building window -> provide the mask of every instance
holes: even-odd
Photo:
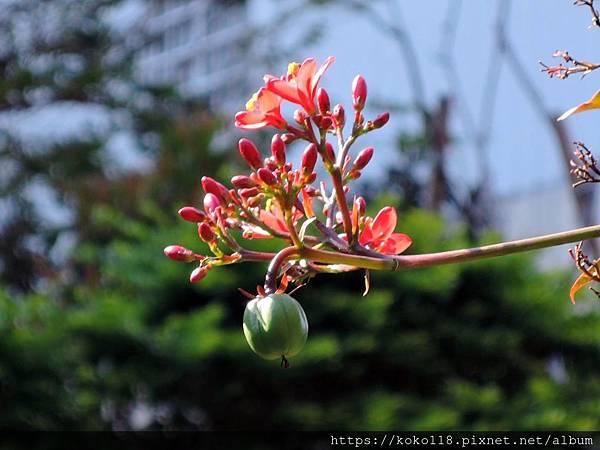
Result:
[[[189,41],[191,34],[192,26],[192,22],[190,18],[184,21],[179,23],[174,26],[170,27],[165,33],[165,47],[167,50],[175,48],[185,44]]]

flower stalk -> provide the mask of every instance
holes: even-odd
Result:
[[[423,254],[393,256],[383,255],[379,257],[340,253],[307,247],[300,249],[289,247],[281,251],[272,259],[268,269],[264,287],[267,292],[276,290],[275,284],[280,267],[287,259],[299,256],[313,262],[328,264],[340,264],[352,266],[359,269],[401,271],[485,259],[577,242],[592,238],[600,237],[600,225],[596,225],[557,233],[477,247],[440,252]]]

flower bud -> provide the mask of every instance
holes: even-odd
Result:
[[[389,120],[390,116],[389,112],[384,112],[377,116],[372,122],[372,129],[377,129],[383,127]]]
[[[293,114],[293,117],[295,121],[299,124],[303,125],[306,119],[306,114],[304,111],[300,110],[295,110]]]
[[[374,150],[372,147],[368,147],[360,151],[354,162],[353,168],[352,170],[360,171],[367,165],[373,156]]]
[[[259,191],[257,187],[253,187],[251,188],[245,188],[240,190],[240,195],[245,198],[248,198],[253,197],[259,194],[260,191]]]
[[[184,220],[195,223],[204,221],[206,219],[206,215],[202,212],[195,208],[190,206],[187,206],[179,209],[178,213]]]
[[[350,180],[355,180],[361,177],[361,172],[358,170],[353,169],[348,173],[347,178]]]
[[[358,209],[360,216],[362,216],[365,214],[366,210],[366,203],[365,199],[361,196],[360,196],[356,198],[355,203]]]
[[[248,176],[242,175],[238,175],[233,177],[232,176],[231,182],[235,187],[239,189],[244,188],[248,188],[256,186],[256,183]]]
[[[282,140],[285,144],[289,144],[293,142],[297,139],[297,136],[292,133],[286,133],[282,135]]]
[[[209,225],[206,223],[200,223],[198,226],[198,234],[199,236],[204,242],[209,243],[214,242],[216,239],[216,235]]]
[[[303,153],[301,165],[302,171],[305,175],[312,173],[315,167],[316,162],[318,154],[316,145],[314,143],[310,143],[306,148]]]
[[[334,107],[334,109],[332,115],[332,116],[336,123],[338,128],[343,128],[345,124],[345,111],[342,105],[338,104]]]
[[[286,159],[286,147],[280,135],[276,134],[272,137],[271,145],[271,149],[274,161],[280,166],[284,166]]]
[[[262,201],[264,196],[262,195],[255,195],[249,197],[247,202],[249,207],[255,207],[260,205]]]
[[[261,156],[259,151],[252,141],[242,138],[239,142],[239,151],[243,159],[248,163],[251,168],[256,169],[262,166]]]
[[[326,145],[326,156],[329,161],[334,162],[335,160],[335,154],[333,146],[331,143],[327,142]]]
[[[190,277],[190,281],[191,283],[195,283],[201,281],[206,275],[210,269],[211,268],[210,264],[205,266],[200,266],[196,268],[191,272]]]
[[[327,116],[315,116],[315,122],[320,129],[324,130],[328,130],[332,127],[333,123],[333,121],[331,117]]]
[[[273,173],[273,172],[266,168],[260,168],[257,172],[259,177],[262,182],[270,186],[277,184],[277,178]]]
[[[325,89],[323,88],[318,88],[316,96],[317,96],[318,112],[322,115],[326,115],[330,110],[330,102],[329,97]]]
[[[195,258],[194,253],[190,250],[184,247],[177,245],[172,245],[164,248],[164,254],[169,258],[176,261],[187,262],[192,262]]]
[[[205,193],[209,193],[214,195],[218,197],[220,201],[224,201],[229,197],[227,188],[220,183],[210,177],[203,176],[201,180],[202,186]]]
[[[204,206],[204,210],[209,214],[213,212],[216,207],[220,206],[221,203],[217,196],[211,193],[209,193],[204,196],[203,204]]]
[[[316,172],[311,173],[311,174],[306,176],[305,181],[307,184],[311,184],[312,183],[316,180],[317,176],[317,174]]]
[[[277,163],[276,163],[272,157],[268,157],[264,159],[264,161],[263,166],[272,171],[276,170],[278,167]]]
[[[366,100],[367,94],[367,85],[365,80],[362,75],[357,75],[354,79],[352,85],[352,90],[353,106],[356,112],[360,112],[364,108]]]

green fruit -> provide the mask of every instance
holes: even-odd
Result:
[[[258,297],[248,302],[244,313],[243,328],[246,339],[252,350],[262,358],[270,360],[280,358],[282,359],[282,365],[287,363],[286,357],[290,357],[299,353],[306,343],[308,332],[308,323],[304,310],[298,302],[287,294],[274,294],[264,297]]]

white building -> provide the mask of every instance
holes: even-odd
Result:
[[[136,58],[137,70],[142,81],[151,84],[176,84],[183,95],[191,99],[204,101],[212,110],[227,112],[235,111],[249,96],[250,90],[247,76],[249,63],[247,13],[246,2],[242,0],[153,0],[148,2],[141,28],[146,43]]]

